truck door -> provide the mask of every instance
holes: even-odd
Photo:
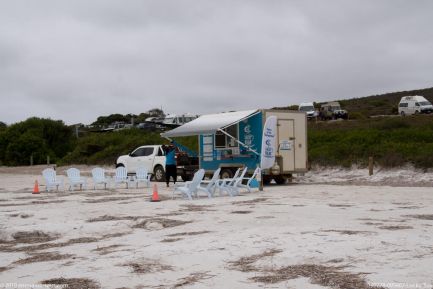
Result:
[[[154,148],[152,147],[140,147],[130,154],[131,159],[128,162],[127,167],[128,173],[135,173],[135,172],[139,167],[143,167],[147,169],[149,172],[153,171],[153,158],[151,155],[153,154]]]
[[[277,145],[277,155],[280,155],[282,158],[282,168],[281,168],[283,172],[291,171],[295,171],[295,162],[294,129],[294,121],[289,119],[278,119],[277,125],[277,129],[278,133],[276,147]]]
[[[152,172],[155,167],[159,165],[163,167],[164,169],[165,165],[166,157],[165,158],[165,153],[163,150],[161,146],[160,146],[156,148],[154,160],[152,165],[152,169],[148,172]]]
[[[155,156],[157,153],[158,147],[146,147],[143,155],[143,159],[142,166],[147,169],[148,173],[153,172],[153,167]]]
[[[145,149],[144,147],[140,147],[134,151],[129,155],[130,157],[130,158],[127,162],[127,169],[128,173],[134,173],[138,167],[140,167],[143,161],[144,151],[145,153]]]

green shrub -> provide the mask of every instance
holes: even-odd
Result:
[[[352,120],[363,120],[369,118],[366,115],[360,112],[354,112],[349,114],[349,118]]]
[[[410,124],[404,119],[400,117],[394,117],[392,118],[388,118],[384,119],[384,121],[377,123],[375,125],[378,129],[385,130],[389,130],[402,128],[406,128],[410,127]]]
[[[168,143],[168,140],[160,137],[159,133],[151,133],[136,129],[131,129],[114,132],[104,133],[91,133],[82,138],[78,139],[75,149],[61,160],[60,160],[59,164],[65,165],[70,164],[103,164],[112,165],[120,155],[128,154],[134,149],[143,145],[154,145]],[[196,137],[183,137],[175,140],[179,143],[186,146],[192,150],[197,151],[198,142]]]
[[[348,166],[355,164],[364,166],[368,164],[368,157],[373,156],[376,162],[384,167],[395,167],[410,163],[419,168],[429,168],[433,167],[433,126],[431,125],[432,117],[427,117],[399,118],[383,118],[371,119],[360,121],[338,122],[329,122],[317,124],[309,124],[308,135],[309,159],[312,164],[328,166]]]
[[[135,148],[142,145],[159,144],[164,141],[158,133],[150,133],[135,129],[129,129],[116,132],[98,133],[90,133],[83,137],[78,139],[75,147],[73,151],[60,160],[59,164],[65,165],[68,164],[113,164],[118,156],[129,153]]]

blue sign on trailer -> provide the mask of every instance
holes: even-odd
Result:
[[[233,139],[222,133],[199,135],[200,155],[200,167],[208,171],[213,171],[221,167],[234,167],[245,166],[252,170],[254,170],[260,163],[260,155],[262,136],[262,113],[260,112],[226,129],[233,137],[247,146],[246,147],[238,143]]]

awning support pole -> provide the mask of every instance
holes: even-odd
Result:
[[[218,131],[222,132],[222,133],[231,138],[236,142],[246,148],[250,151],[259,156],[260,156],[260,154],[254,150],[250,148],[250,147],[236,139],[236,138],[232,136],[223,130],[222,129],[218,129]]]

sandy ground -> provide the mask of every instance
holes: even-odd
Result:
[[[40,167],[27,168],[0,168],[0,288],[17,288],[21,284],[69,284],[68,288],[289,288],[309,289],[332,288],[433,288],[433,173],[409,170],[381,171],[371,177],[366,176],[367,170],[317,170],[295,179],[295,183],[283,186],[270,185],[262,192],[242,193],[238,197],[220,196],[210,199],[203,197],[197,200],[170,199],[173,189],[159,183],[158,187],[162,202],[156,203],[148,202],[153,189],[147,188],[90,189],[85,191],[45,192]],[[31,193],[35,179],[39,179],[41,194],[35,195]],[[90,168],[82,166],[83,174],[88,175]],[[59,175],[66,168],[57,168]]]

